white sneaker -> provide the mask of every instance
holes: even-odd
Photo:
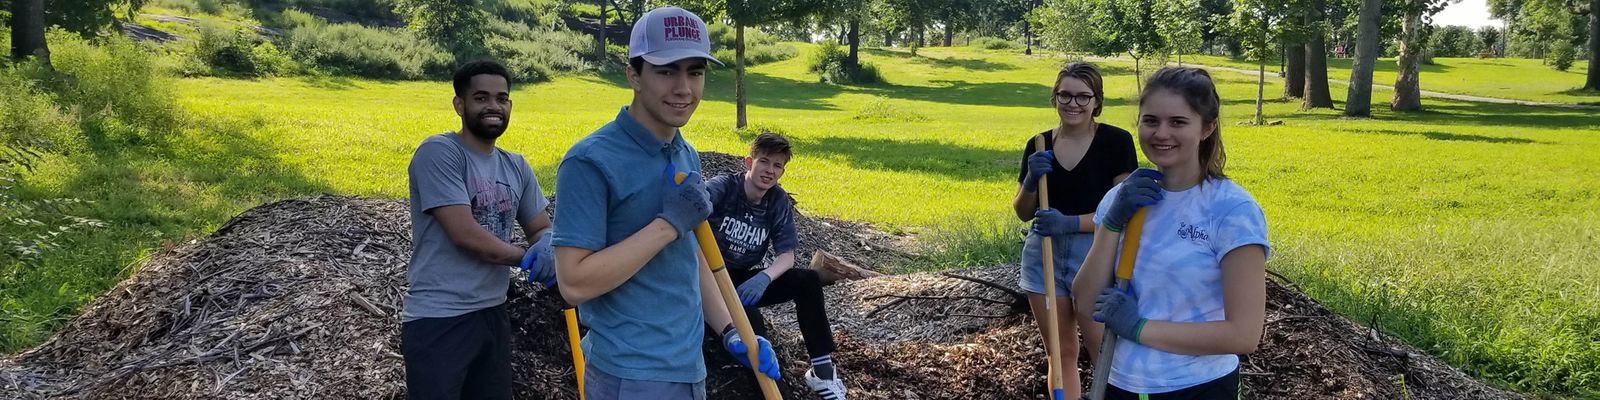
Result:
[[[841,378],[836,377],[831,380],[824,380],[816,377],[814,369],[806,372],[805,379],[809,387],[823,400],[845,400],[846,390]]]

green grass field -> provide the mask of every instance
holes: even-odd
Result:
[[[1436,58],[1433,65],[1422,65],[1420,77],[1422,89],[1437,92],[1540,102],[1574,104],[1600,104],[1600,92],[1585,92],[1576,89],[1583,87],[1588,61],[1578,60],[1568,71],[1559,71],[1534,59],[1499,58],[1493,59],[1465,58]],[[1182,58],[1188,63],[1255,70],[1259,67],[1255,62],[1221,56],[1187,55]],[[1393,86],[1396,78],[1396,58],[1380,58],[1374,66],[1374,84]],[[1329,58],[1329,79],[1348,81],[1353,60],[1348,58]],[[1387,103],[1387,91],[1375,91],[1375,103]],[[1343,85],[1334,84],[1334,97],[1341,101],[1344,96]],[[1267,66],[1268,74],[1278,71],[1278,60],[1271,60]],[[1269,89],[1269,97],[1281,93],[1281,79],[1277,87]]]
[[[1254,109],[1254,78],[1219,71],[1230,175],[1253,193],[1266,209],[1274,252],[1268,268],[1286,275],[1316,298],[1359,321],[1378,326],[1485,379],[1515,388],[1562,397],[1600,396],[1600,220],[1600,124],[1592,112],[1428,99],[1428,112],[1395,114],[1376,106],[1374,119],[1344,119],[1332,110],[1297,112],[1298,103],[1267,103],[1267,119],[1284,121],[1281,126],[1243,127]],[[114,284],[155,249],[205,234],[239,212],[266,201],[327,191],[374,197],[405,197],[408,156],[423,137],[457,127],[447,82],[387,82],[338,78],[285,78],[260,80],[186,79],[176,83],[188,128],[171,141],[134,148],[91,146],[89,151],[53,157],[27,185],[30,196],[69,195],[96,201],[89,216],[109,222],[108,228],[76,236],[73,246],[48,253],[40,269],[10,268],[0,279],[0,345],[10,352],[38,343],[85,302]],[[876,224],[885,230],[920,235],[937,256],[913,269],[1015,260],[1020,246],[1010,208],[1022,143],[1056,123],[1048,107],[1050,85],[1061,59],[965,49],[923,48],[916,58],[902,51],[867,50],[862,54],[882,70],[890,83],[857,87],[822,84],[804,71],[805,56],[750,69],[751,130],[733,130],[732,71],[713,71],[704,102],[685,134],[699,149],[739,154],[757,129],[783,132],[796,143],[796,156],[783,181],[808,213]],[[574,141],[608,121],[631,96],[620,76],[571,76],[515,89],[513,123],[499,145],[527,156],[548,191],[560,156]],[[1100,121],[1132,129],[1136,110],[1131,64],[1106,63],[1108,105]],[[1527,66],[1528,76],[1554,71]]]

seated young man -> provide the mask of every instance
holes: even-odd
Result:
[[[818,274],[811,269],[794,269],[797,241],[792,200],[778,183],[792,154],[789,142],[777,133],[763,133],[756,138],[744,162],[745,174],[715,177],[706,184],[713,205],[709,221],[731,277],[738,286],[737,290],[756,334],[765,336],[766,328],[758,308],[790,301],[794,301],[798,321],[813,367],[806,375],[807,384],[824,400],[844,400],[845,389],[834,365],[832,354],[835,349]],[[769,264],[762,264],[769,248],[775,256]]]

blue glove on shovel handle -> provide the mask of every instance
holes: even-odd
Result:
[[[674,182],[676,173],[674,165],[668,164],[666,171],[666,177],[661,187],[661,213],[657,215],[673,226],[678,232],[680,236],[692,235],[692,231],[702,223],[711,214],[711,203],[701,175],[697,172],[688,172],[686,178],[681,182]]]
[[[1138,209],[1156,204],[1164,198],[1164,193],[1158,181],[1163,177],[1160,172],[1148,169],[1139,169],[1134,172],[1122,183],[1110,208],[1102,220],[1102,225],[1111,231],[1121,233]]]
[[[1079,233],[1079,221],[1077,216],[1071,216],[1065,215],[1054,209],[1044,209],[1036,211],[1032,228],[1032,232],[1041,236],[1049,237],[1062,236],[1073,233]]]
[[[1034,153],[1027,158],[1027,167],[1028,173],[1022,182],[1025,192],[1038,192],[1038,183],[1042,177],[1053,170],[1052,164],[1054,159],[1053,151],[1043,151]]]
[[[773,350],[768,340],[760,336],[755,336],[759,347],[758,351],[759,371],[774,380],[781,379],[781,373]],[[730,324],[723,332],[723,342],[726,350],[745,367],[749,368],[748,348],[739,336],[738,331]]]
[[[1092,316],[1094,321],[1104,323],[1106,328],[1119,337],[1140,343],[1140,333],[1147,320],[1139,316],[1137,299],[1129,295],[1126,291],[1113,288],[1106,288],[1096,297],[1095,310]]]

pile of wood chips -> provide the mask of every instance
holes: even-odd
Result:
[[[274,202],[245,212],[206,238],[159,251],[132,276],[94,301],[44,345],[0,360],[0,398],[131,399],[379,399],[404,397],[404,368],[399,353],[399,308],[411,246],[406,202],[325,195]],[[1044,399],[1045,356],[1039,333],[1016,287],[1017,265],[841,281],[824,289],[839,348],[836,357],[853,399]],[[1525,397],[1491,388],[1406,345],[1336,315],[1279,281],[1270,281],[1266,333],[1261,349],[1242,363],[1246,398],[1319,399],[1500,399]],[[508,304],[514,327],[514,389],[519,399],[576,399],[576,387],[559,296],[514,274]],[[894,260],[915,257],[904,239],[862,225],[800,216],[801,260],[818,248],[882,273]],[[803,374],[809,367],[791,304],[764,309],[784,368],[780,385],[788,398],[815,398],[804,386]],[[735,364],[710,334],[705,343],[710,398],[755,399],[760,394],[749,371]],[[736,157],[706,153],[707,176],[740,172]],[[1090,372],[1086,360],[1080,360],[1085,382]]]

